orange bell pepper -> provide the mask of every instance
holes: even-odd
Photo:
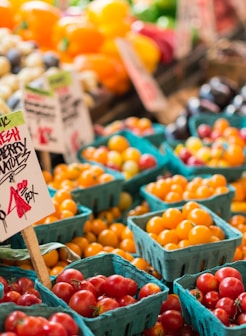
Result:
[[[3,27],[7,28],[12,29],[14,25],[14,12],[11,6],[11,5],[10,1],[6,0],[0,0],[0,27],[3,28]]]
[[[104,41],[104,37],[97,27],[97,26],[87,20],[85,17],[81,16],[82,17],[64,17],[59,20],[54,27],[53,34],[53,43],[54,47],[60,55],[62,59],[66,59],[71,58],[71,59],[80,54],[97,52]]]
[[[40,48],[52,48],[52,35],[53,27],[58,20],[60,19],[61,15],[61,11],[57,8],[47,3],[40,1],[30,1],[26,2],[17,10],[15,18],[15,24],[14,31],[18,34],[25,40],[32,40],[37,42]]]
[[[92,70],[97,74],[99,82],[100,82],[110,91],[116,94],[121,94],[125,92],[129,89],[130,82],[129,77],[123,64],[121,60],[110,56],[99,53],[95,53],[93,54],[81,55],[77,56],[74,60],[74,65],[76,70],[81,72],[87,70]]]

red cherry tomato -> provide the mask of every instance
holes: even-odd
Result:
[[[11,280],[8,284],[8,291],[16,291],[20,293],[21,293],[21,289],[17,282],[18,281],[11,282]]]
[[[118,302],[120,306],[126,306],[136,303],[137,301],[133,296],[129,295],[126,295],[122,296],[123,297],[117,299]]]
[[[244,313],[243,313],[239,314],[239,316],[237,318],[237,322],[236,320],[237,324],[242,325],[242,324],[246,324],[246,314]]]
[[[203,274],[199,275],[196,281],[196,287],[203,292],[203,294],[213,290],[217,290],[219,285],[219,282],[217,278],[211,273],[201,273]]]
[[[104,291],[106,295],[114,298],[118,298],[128,294],[128,283],[125,277],[122,276],[117,274],[113,274],[113,275],[108,276],[104,284]]]
[[[108,311],[110,311],[120,307],[119,303],[116,300],[116,299],[109,297],[103,297],[97,301],[95,313],[97,314],[95,315],[100,315]]]
[[[229,277],[233,277],[237,278],[241,281],[243,281],[241,273],[236,269],[232,267],[226,266],[221,268],[216,271],[215,276],[218,280],[220,283],[224,278]]]
[[[68,336],[72,336],[77,334],[79,333],[79,329],[77,324],[73,318],[68,314],[64,312],[56,312],[51,315],[48,320],[54,322],[56,322],[62,324],[65,329],[66,329],[67,333]]]
[[[144,285],[143,285],[139,292],[138,297],[139,295],[139,299],[141,299],[150,295],[156,294],[162,291],[161,290],[161,289],[157,284],[153,283],[148,283]]]
[[[34,336],[32,335],[38,336],[42,336],[44,332],[43,328],[43,324],[41,320],[36,317],[32,316],[27,316],[17,323],[16,331],[17,331],[18,336]]]
[[[7,318],[5,320],[4,325],[4,329],[7,331],[11,331],[16,332],[16,327],[19,320],[23,319],[26,315],[25,313],[19,310],[17,310],[8,314]]]
[[[69,269],[65,269],[58,275],[56,279],[56,283],[61,282],[66,282],[71,284],[71,282],[76,280],[78,281],[82,281],[84,280],[84,276],[80,271],[76,269],[71,268]]]
[[[45,335],[50,336],[67,336],[68,334],[66,330],[62,324],[54,321],[49,321],[47,328],[45,331]]]
[[[217,302],[220,298],[220,296],[218,292],[219,291],[211,291],[207,292],[204,296],[203,300],[203,304],[209,309],[214,309]]]
[[[70,299],[69,302],[70,309],[71,308],[81,315],[85,317],[92,317],[93,314],[95,310],[95,308],[97,304],[96,298],[91,291],[85,290],[81,290],[79,291],[74,293]]]
[[[237,299],[236,298],[238,305],[239,303],[239,309],[243,312],[245,313],[246,311],[246,292],[244,292],[240,294]]]
[[[237,308],[234,300],[228,297],[222,297],[224,298],[220,298],[217,302],[215,308],[221,308],[225,310],[228,314],[230,319],[234,319],[237,313]]]
[[[30,288],[28,288],[25,292],[25,294],[32,294],[38,297],[39,298],[41,298],[40,292],[36,289],[32,287]]]
[[[168,296],[166,300],[162,302],[162,303],[160,310],[161,315],[164,311],[172,309],[179,311],[181,311],[181,306],[179,298],[176,294],[168,294]]]
[[[235,299],[239,296],[238,295],[245,291],[244,285],[238,278],[232,277],[226,277],[228,278],[224,278],[220,283],[219,288],[219,292],[221,297],[229,297],[233,299]]]
[[[228,326],[229,324],[229,317],[228,313],[223,309],[221,308],[215,308],[212,312],[224,325]]]
[[[163,336],[165,335],[165,331],[162,325],[158,320],[153,327],[149,329],[145,329],[144,332],[144,336]]]
[[[41,304],[42,302],[42,300],[35,295],[33,294],[26,293],[22,295],[21,295],[17,301],[17,304],[23,306],[30,306],[36,304]]]
[[[17,302],[21,296],[21,294],[19,292],[12,290],[4,294],[2,301],[5,302],[10,302],[17,303]]]
[[[127,284],[127,295],[128,293],[131,297],[132,296],[136,295],[138,289],[138,285],[136,281],[130,278],[126,278]]]
[[[25,293],[27,289],[35,287],[34,286],[34,281],[29,278],[25,277],[21,277],[17,279],[17,283],[20,288],[21,295]]]
[[[70,299],[75,292],[75,290],[73,286],[69,283],[65,282],[59,282],[55,284],[54,285],[52,288],[52,292],[58,297],[68,303]]]
[[[176,310],[167,310],[161,314],[159,320],[166,331],[176,331],[180,329],[183,325],[184,322],[183,317],[181,312]]]
[[[104,285],[106,278],[105,276],[97,275],[92,277],[91,277],[87,279],[90,283],[92,283],[96,290],[97,295],[96,295],[97,297],[101,296],[104,292]]]
[[[88,290],[92,292],[95,296],[97,296],[97,292],[95,287],[92,283],[87,280],[79,281],[75,280],[77,281],[72,281],[72,285],[76,291],[81,290]]]

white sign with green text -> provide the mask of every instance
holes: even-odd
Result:
[[[41,171],[40,167],[24,117],[24,115],[20,110],[0,117],[0,241],[3,241],[48,215],[54,212],[54,207]]]

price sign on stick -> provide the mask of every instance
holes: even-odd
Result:
[[[55,6],[62,10],[63,11],[65,11],[69,6],[69,0],[54,0],[54,2]]]
[[[44,217],[54,212],[54,207],[42,174],[40,167],[22,112],[18,111],[0,117],[0,214],[0,241],[3,241],[21,231],[36,270],[41,281],[49,286],[49,278],[46,267],[43,260],[32,224]]]
[[[37,150],[58,153],[62,153],[65,151],[64,142],[64,136],[62,130],[62,122],[61,115],[59,110],[60,106],[57,96],[50,91],[46,90],[34,89],[28,86],[22,87],[22,105],[24,109],[25,117],[27,122],[34,147]]]
[[[244,26],[245,28],[246,24],[246,4],[244,0],[230,0],[230,1],[232,5],[235,9],[238,17]]]
[[[59,101],[62,121],[63,139],[65,148],[64,155],[65,161],[68,163],[77,161],[77,152],[80,147],[94,140],[94,132],[92,122],[86,105],[83,100],[82,92],[80,84],[76,73],[72,71],[60,71],[47,77],[49,87],[57,94]]]
[[[136,53],[131,43],[122,38],[117,38],[116,43],[120,53],[123,61],[127,69],[129,75],[132,81],[143,104],[148,111],[154,113],[161,113],[163,122],[169,122],[169,118],[166,114],[167,100],[165,96],[162,92],[157,82],[152,75],[148,72],[140,59]]]
[[[194,0],[179,0],[178,2],[176,23],[177,21],[175,33],[176,38],[174,54],[177,59],[182,59],[187,56],[191,52],[192,46],[192,24],[194,19],[193,14],[194,8],[193,6]]]
[[[217,38],[216,25],[215,16],[214,5],[213,0],[197,0],[198,18],[199,16],[200,26],[200,34],[202,38],[207,45],[213,46],[216,42]]]

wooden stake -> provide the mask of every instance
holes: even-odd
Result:
[[[40,158],[42,169],[51,172],[52,168],[51,157],[50,158],[50,153],[45,151],[41,151],[40,154]]]
[[[38,279],[40,280],[43,285],[50,289],[51,289],[52,286],[48,271],[41,253],[39,245],[36,234],[32,226],[29,226],[21,231],[23,238],[30,255],[33,266],[37,274]]]

